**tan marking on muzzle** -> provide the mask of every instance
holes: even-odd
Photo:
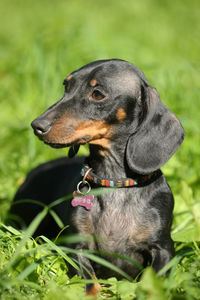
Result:
[[[105,138],[101,138],[90,141],[89,144],[93,144],[98,145],[105,149],[109,149],[110,145],[110,140],[112,136],[111,134],[109,137]]]
[[[89,143],[101,146],[103,148],[109,149],[110,145],[110,140],[112,137],[113,136],[112,131],[112,126],[104,121],[100,120],[101,121],[86,121],[79,124],[75,129],[75,134],[78,136],[83,136],[81,137],[87,136],[89,137],[88,140]]]
[[[67,143],[66,141],[71,138],[72,134],[73,136],[75,126],[77,126],[78,122],[78,120],[69,114],[63,114],[59,119],[54,122],[51,129],[47,135],[43,136],[43,140],[48,143],[62,144],[66,144]]]
[[[76,141],[80,144],[90,143],[99,145],[107,149],[109,148],[109,142],[112,137],[112,125],[108,124],[103,120],[91,121],[85,121],[79,120],[69,115],[65,114],[58,120],[53,124],[52,128],[48,134],[43,138],[45,142],[51,143],[66,144],[70,144]]]

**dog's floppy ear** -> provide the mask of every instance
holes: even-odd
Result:
[[[146,87],[147,90],[145,102],[147,106],[147,111],[146,118],[143,122],[139,129],[133,134],[129,138],[127,145],[126,152],[126,158],[129,168],[134,171],[140,174],[147,174],[159,169],[162,165],[166,163],[175,152],[183,141],[185,133],[178,119],[161,101],[158,93],[155,88]]]

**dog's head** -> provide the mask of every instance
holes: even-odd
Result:
[[[89,143],[107,149],[116,143],[125,142],[126,154],[126,160],[130,169],[138,173],[146,174],[160,168],[174,153],[182,142],[184,137],[184,131],[179,121],[173,113],[162,103],[156,90],[150,87],[143,73],[135,66],[127,62],[120,60],[105,60],[91,63],[72,73],[64,80],[65,92],[63,98],[32,122],[32,126],[36,135],[47,144],[54,147],[66,147],[72,145],[76,145]]]

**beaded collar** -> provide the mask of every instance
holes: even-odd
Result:
[[[84,180],[87,180],[99,186],[106,187],[118,187],[116,188],[127,187],[142,186],[146,185],[150,183],[160,176],[162,175],[161,170],[157,170],[147,175],[137,175],[137,179],[129,178],[123,178],[119,180],[114,179],[110,178],[103,179],[96,175],[88,165],[86,165],[81,169],[81,174],[84,178]]]

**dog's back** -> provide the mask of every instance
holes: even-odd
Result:
[[[39,202],[43,205],[48,205],[52,203],[56,200],[71,194],[76,190],[77,183],[81,178],[81,170],[85,157],[78,157],[70,159],[66,157],[62,157],[42,164],[29,172],[24,182],[17,191],[14,197],[14,201],[10,211],[11,215],[16,215],[21,218],[22,224],[28,226],[33,219],[41,210],[44,206],[28,202],[16,203],[21,200],[34,200]],[[34,235],[37,236],[42,234],[50,238],[56,237],[60,230],[60,228],[49,213],[39,226]],[[66,200],[53,208],[65,226],[70,223],[71,213],[71,200]],[[73,230],[72,226],[66,230],[69,232]],[[18,227],[20,226],[20,218],[17,223]]]

